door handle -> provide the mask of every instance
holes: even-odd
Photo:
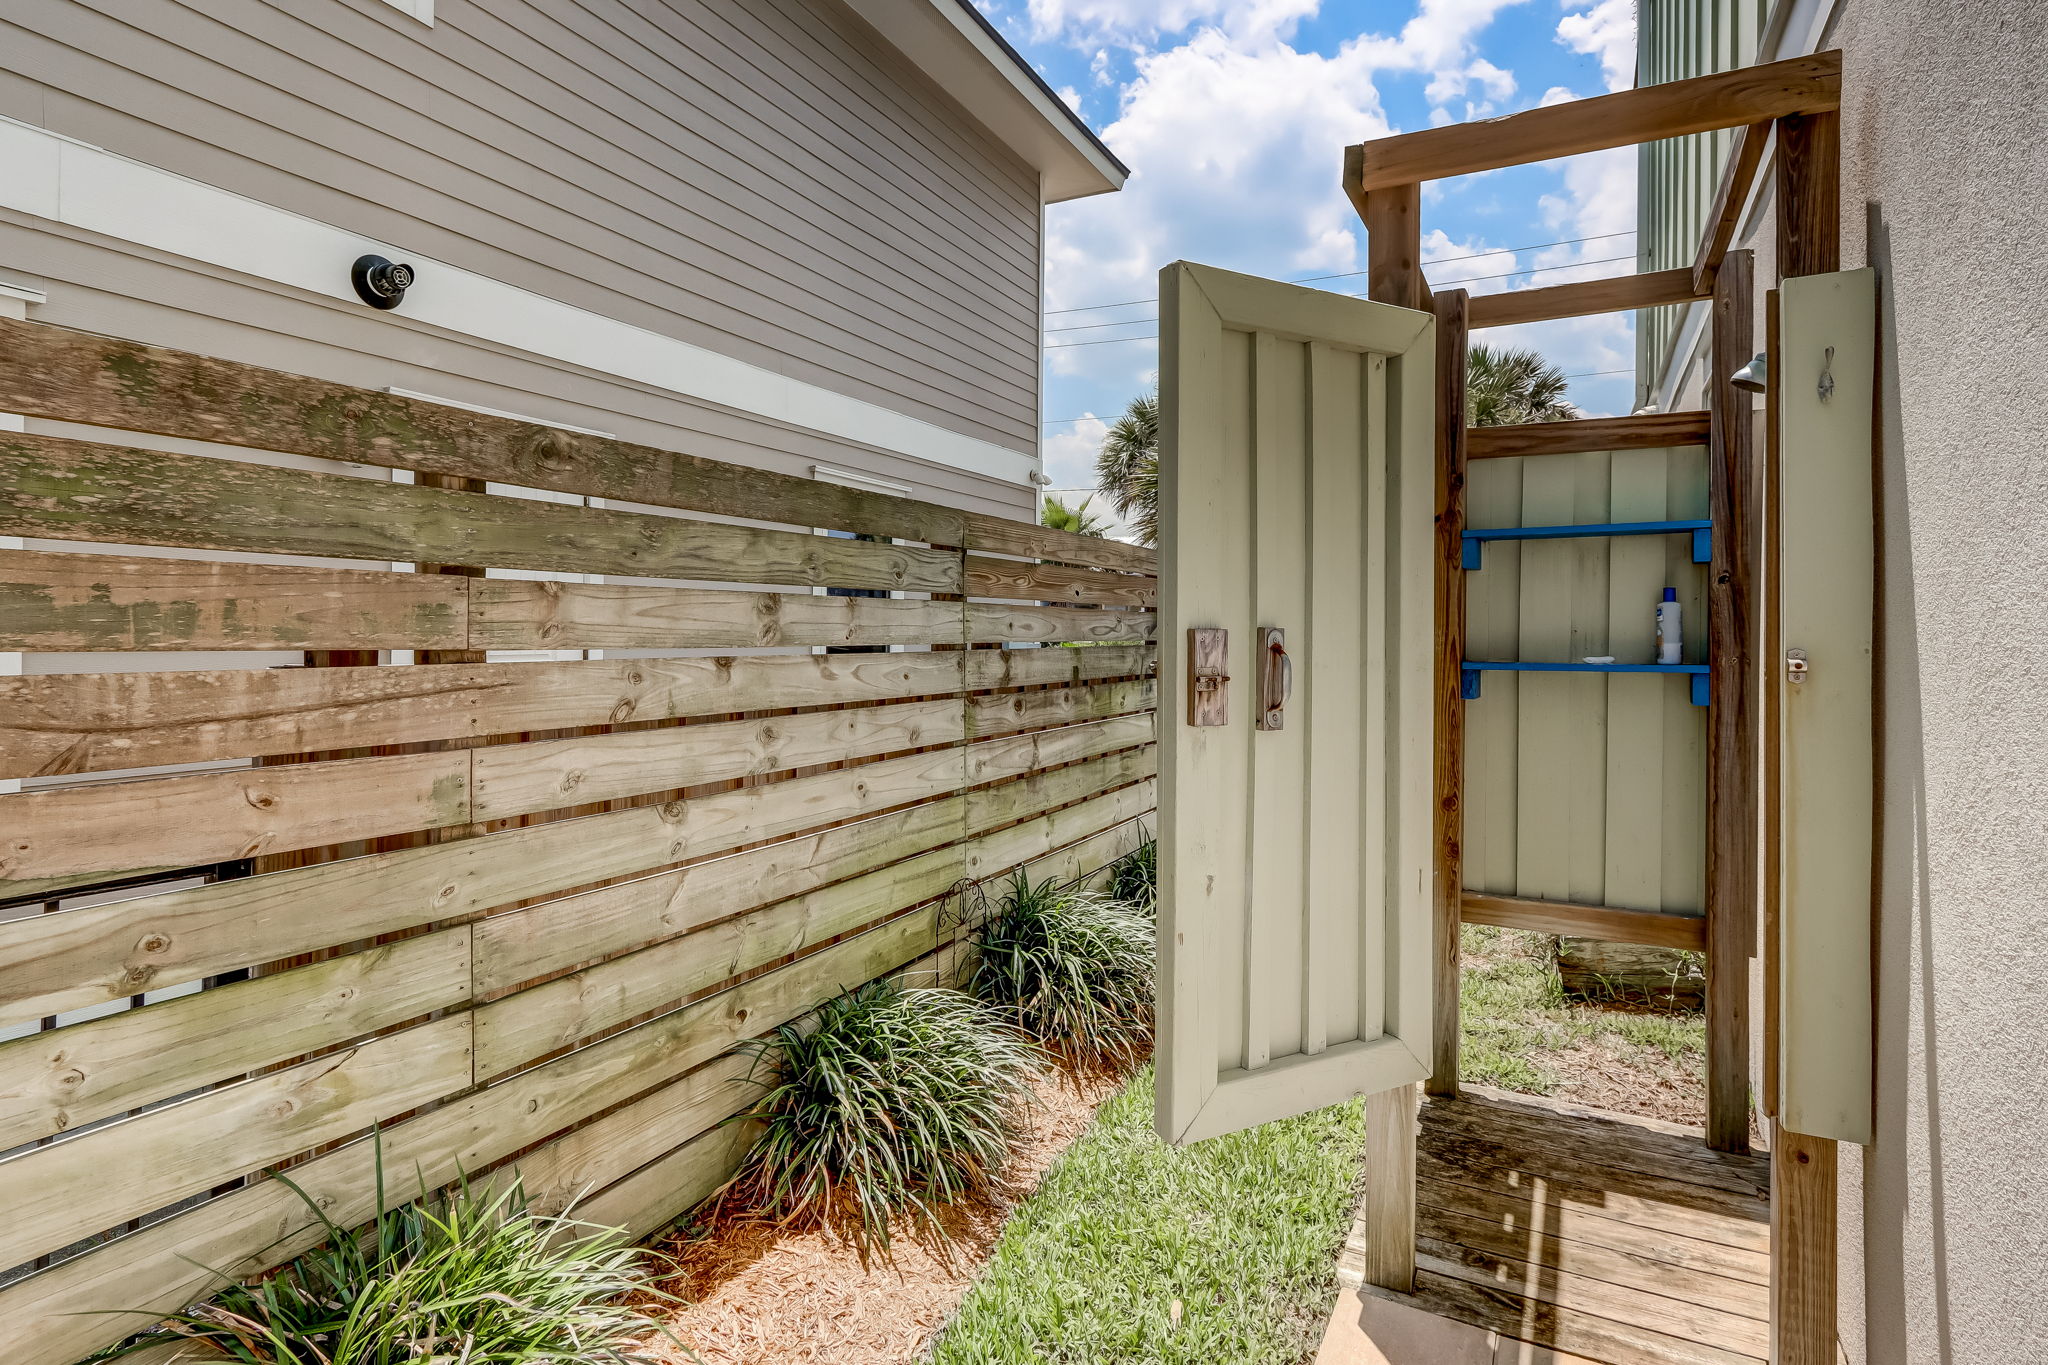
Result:
[[[1278,731],[1284,729],[1284,708],[1291,695],[1293,678],[1292,661],[1286,649],[1284,628],[1262,627],[1259,633],[1260,652],[1259,677],[1259,710],[1256,728],[1265,731]]]

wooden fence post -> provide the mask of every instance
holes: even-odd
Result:
[[[1772,1356],[1777,1365],[1834,1365],[1837,1339],[1837,1154],[1835,1141],[1787,1132],[1772,1118]],[[1776,251],[1778,279],[1837,271],[1840,267],[1839,113],[1791,115],[1777,120],[1776,187]],[[1766,830],[1766,839],[1781,840],[1782,829]]]
[[[1425,1088],[1430,1095],[1456,1096],[1459,1078],[1464,748],[1464,708],[1461,664],[1465,654],[1466,614],[1462,543],[1465,520],[1466,444],[1466,359],[1469,342],[1468,293],[1449,289],[1433,298],[1437,322],[1436,541],[1435,590],[1436,645],[1433,827],[1435,870],[1436,953],[1432,1073]]]
[[[1366,1278],[1376,1285],[1405,1293],[1413,1292],[1415,1250],[1415,1149],[1420,1094],[1413,1084],[1368,1095],[1366,1105],[1367,1137],[1365,1205],[1369,1231]],[[1413,183],[1371,191],[1361,208],[1368,233],[1369,298],[1413,309],[1427,309],[1427,290],[1420,266],[1420,185]],[[1442,1001],[1437,1002],[1437,1024],[1441,1026]]]
[[[1708,735],[1706,908],[1707,922],[1707,1142],[1714,1150],[1749,1151],[1751,1076],[1749,1014],[1749,968],[1756,940],[1756,825],[1759,788],[1754,589],[1755,510],[1748,499],[1754,460],[1752,396],[1728,378],[1748,361],[1753,343],[1753,254],[1729,252],[1716,275],[1711,340],[1709,494],[1714,533],[1708,595],[1711,698]]]

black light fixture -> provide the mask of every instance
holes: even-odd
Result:
[[[367,254],[358,258],[352,266],[351,279],[358,296],[371,307],[387,311],[397,307],[414,281],[416,273],[409,264],[391,262],[382,256]]]

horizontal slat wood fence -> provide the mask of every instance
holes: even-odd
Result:
[[[647,1233],[683,1214],[729,1171],[744,1132],[724,1123],[752,1094],[732,1045],[807,1012],[833,991],[902,970],[939,970],[961,886],[1008,874],[1086,876],[1134,846],[1153,807],[1154,565],[1151,552],[942,507],[44,326],[0,319],[0,410],[28,416],[30,431],[0,433],[0,533],[27,546],[0,550],[0,650],[27,652],[32,666],[0,681],[0,784],[0,882],[0,1208],[0,1357],[26,1365],[65,1365],[205,1292],[212,1273],[257,1274],[318,1239],[281,1169],[344,1225],[374,1212],[373,1128],[397,1197],[464,1172],[498,1182],[517,1170],[539,1204]],[[272,667],[280,650],[324,666]]]

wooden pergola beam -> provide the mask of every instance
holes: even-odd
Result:
[[[1710,413],[1700,410],[1501,426],[1474,427],[1467,430],[1467,460],[1521,456],[1658,448],[1707,443],[1710,432]]]
[[[1432,128],[1358,144],[1346,153],[1346,189],[1353,199],[1375,190],[1770,120],[1785,116],[1838,110],[1840,104],[1841,53],[1830,51],[1686,80],[1664,83],[1532,110],[1502,118]]]
[[[1477,329],[1689,302],[1711,295],[1711,285],[1704,294],[1696,288],[1694,269],[1681,268],[1533,289],[1477,296],[1470,301],[1470,327]]]
[[[1693,292],[1697,297],[1711,297],[1718,270],[1730,246],[1774,125],[1766,120],[1744,126],[1731,148],[1690,273]]]

